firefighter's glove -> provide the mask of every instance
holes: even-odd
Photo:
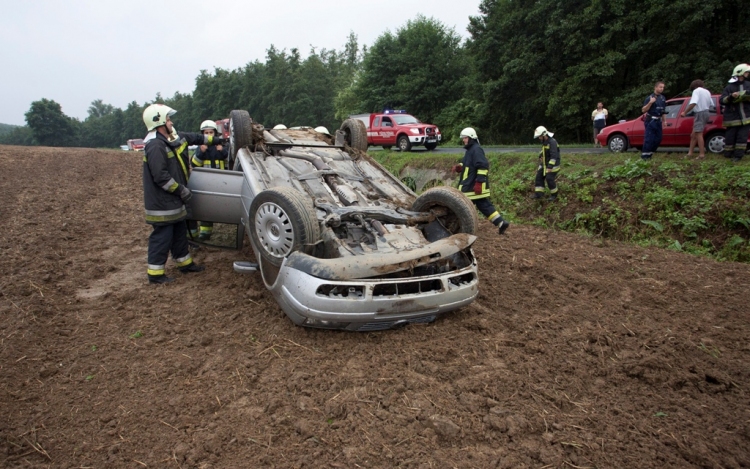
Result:
[[[208,145],[213,145],[215,146],[224,144],[226,139],[222,138],[224,137],[216,136],[215,135],[211,137],[211,141],[209,141],[209,137],[208,136],[204,136],[205,143]]]
[[[179,193],[179,195],[183,203],[187,203],[192,197],[192,192],[185,186],[180,186]]]
[[[453,166],[452,167],[452,172],[456,173],[460,173],[463,171],[463,167],[462,164],[457,164]]]
[[[475,182],[474,187],[474,193],[477,195],[481,195],[483,190],[483,183],[479,182]]]

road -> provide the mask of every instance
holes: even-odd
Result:
[[[583,153],[590,154],[608,154],[611,152],[606,148],[595,148],[591,146],[560,146],[561,153],[566,154],[579,154]],[[530,153],[535,153],[539,151],[540,147],[504,147],[482,146],[486,153],[517,153],[521,152]],[[434,153],[463,153],[466,151],[461,147],[439,147],[431,152]],[[687,147],[669,147],[667,148],[660,148],[660,151],[675,153],[683,152],[687,153]],[[411,149],[414,154],[424,153],[430,153],[424,147]],[[382,147],[373,146],[369,149],[376,151],[382,150]],[[639,153],[636,149],[629,149],[628,152]]]

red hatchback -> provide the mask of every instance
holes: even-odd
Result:
[[[690,97],[668,99],[666,109],[666,125],[663,129],[663,137],[660,147],[689,147],[694,118],[689,115],[683,118],[679,115],[689,105]],[[622,152],[631,147],[641,150],[644,139],[644,114],[636,119],[605,127],[597,137],[598,142],[602,145],[606,145],[611,152]],[[718,101],[719,95],[712,95],[713,106],[710,110],[709,120],[704,130],[704,137],[707,150],[713,153],[722,153],[724,148],[724,136],[723,119]]]

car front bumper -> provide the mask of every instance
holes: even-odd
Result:
[[[288,266],[286,262],[282,265],[275,283],[269,288],[282,309],[295,324],[307,327],[356,331],[369,331],[390,329],[413,323],[432,322],[438,315],[466,306],[476,299],[478,292],[478,273],[476,260],[471,265],[448,273],[407,278],[362,280],[331,280],[318,278]]]

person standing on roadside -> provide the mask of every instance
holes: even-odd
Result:
[[[189,252],[186,219],[188,213],[186,205],[193,195],[187,187],[189,164],[182,156],[187,146],[205,144],[210,145],[224,143],[222,139],[195,133],[176,133],[170,117],[177,112],[164,104],[152,104],[143,111],[143,119],[148,131],[143,160],[143,185],[146,222],[154,227],[148,242],[148,263],[147,272],[149,283],[156,284],[168,283],[175,280],[165,275],[166,262],[170,252],[181,273],[200,272],[205,268],[195,264]]]
[[[203,144],[197,148],[192,159],[192,163],[194,167],[210,168],[223,170],[228,169],[228,148],[221,145],[210,146]],[[205,136],[216,136],[218,129],[216,123],[210,120],[203,121],[200,127],[201,133]],[[206,241],[211,238],[213,227],[213,223],[200,221],[200,232],[198,238],[201,241]]]
[[[544,126],[540,126],[535,129],[534,137],[540,140],[543,146],[539,156],[539,163],[535,179],[535,192],[532,199],[542,199],[545,189],[545,182],[550,191],[549,201],[556,201],[558,192],[558,188],[556,182],[556,176],[560,169],[560,153],[558,145],[556,141],[553,137],[553,133],[548,131]]]
[[[747,148],[747,141],[750,130],[750,81],[750,64],[739,64],[735,68],[731,77],[720,98],[720,103],[724,105],[723,118],[723,124],[726,128],[725,139],[724,156],[735,162],[740,162]]]
[[[692,82],[690,86],[692,94],[688,107],[680,115],[685,118],[687,114],[694,110],[694,121],[690,141],[690,147],[688,151],[687,157],[693,157],[693,151],[697,142],[700,153],[696,159],[705,159],[705,145],[703,133],[709,117],[709,112],[712,102],[710,91],[706,89],[703,81],[698,79]]]
[[[489,171],[489,163],[482,148],[479,144],[476,132],[473,128],[466,128],[461,131],[460,137],[463,141],[466,152],[461,163],[453,166],[452,171],[460,174],[459,185],[460,191],[470,199],[484,216],[497,227],[500,235],[504,234],[511,223],[504,220],[489,199],[490,195],[488,175]]]
[[[655,83],[654,92],[648,95],[644,101],[642,108],[642,112],[646,114],[644,119],[645,133],[641,156],[643,160],[649,160],[661,144],[663,127],[666,123],[666,100],[663,94],[665,84],[661,80]]]
[[[606,127],[606,119],[608,115],[608,111],[603,107],[603,103],[599,102],[596,109],[592,112],[593,130],[594,143],[596,147],[601,147],[600,143],[598,142],[597,137],[604,127]]]

